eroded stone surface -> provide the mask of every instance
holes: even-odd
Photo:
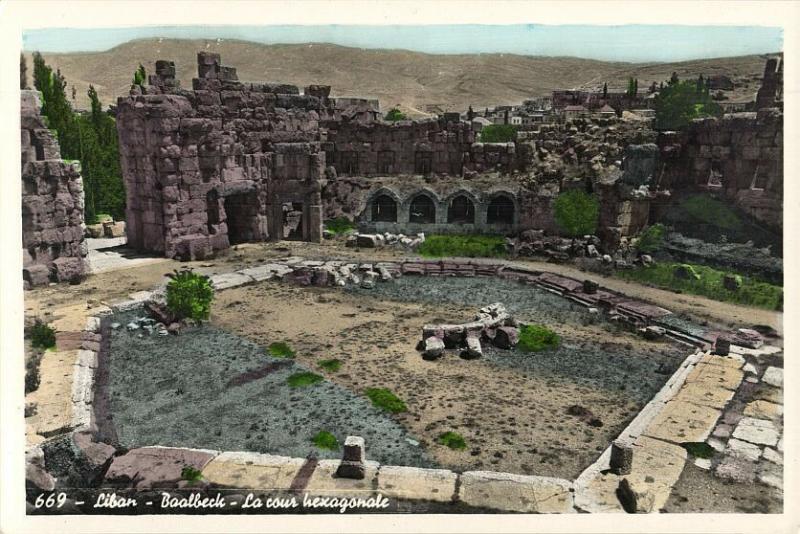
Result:
[[[572,486],[570,481],[549,477],[529,476],[483,471],[471,471],[462,474],[459,492],[459,499],[467,504],[474,506],[529,513],[569,513],[573,511],[573,496],[570,490]]]
[[[450,502],[454,497],[456,486],[457,475],[451,471],[440,469],[427,469],[399,466],[381,466],[377,478],[378,490],[388,497],[418,500],[426,500],[444,502]]]
[[[218,453],[217,451],[163,447],[146,447],[132,450],[121,456],[115,457],[105,476],[105,482],[113,486],[132,487],[139,489],[175,488],[182,479],[181,474],[182,469],[188,466],[201,471]]]

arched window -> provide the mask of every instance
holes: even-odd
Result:
[[[448,223],[473,224],[475,219],[475,210],[473,202],[467,197],[463,195],[459,195],[451,200],[448,210]]]
[[[515,209],[513,200],[509,197],[505,195],[500,195],[493,198],[489,204],[487,214],[487,224],[513,224],[514,220],[514,211]]]
[[[375,198],[372,203],[371,209],[372,217],[372,221],[377,222],[397,222],[397,204],[395,200],[386,194],[382,194]]]
[[[432,199],[424,194],[420,194],[413,199],[410,205],[409,221],[413,223],[435,223],[436,219],[436,210],[435,205]]]

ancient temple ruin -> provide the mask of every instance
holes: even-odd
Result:
[[[205,258],[240,242],[288,239],[320,241],[323,220],[344,216],[357,221],[361,230],[372,232],[486,233],[513,234],[529,228],[559,234],[552,211],[556,196],[567,188],[585,188],[598,195],[601,207],[597,233],[611,251],[623,236],[633,236],[655,220],[675,193],[705,191],[721,197],[777,231],[782,226],[782,67],[776,60],[767,63],[757,111],[696,120],[684,132],[656,132],[649,125],[606,118],[579,118],[539,126],[537,130],[520,132],[515,143],[480,143],[471,123],[450,112],[433,119],[384,121],[376,100],[331,97],[329,86],[311,85],[302,89],[290,84],[239,82],[235,69],[221,65],[219,54],[200,52],[192,89],[180,88],[172,61],[158,61],[147,85],[133,87],[129,96],[119,99],[117,116],[122,170],[127,192],[127,236],[132,248],[182,259]]]
[[[487,145],[477,144],[470,125],[452,117],[392,124],[380,121],[376,102],[364,99],[331,98],[329,86],[308,86],[302,92],[293,85],[239,82],[234,68],[221,66],[219,54],[198,53],[198,75],[189,91],[178,86],[173,63],[159,60],[147,86],[133,88],[129,97],[119,98],[117,114],[122,170],[127,192],[127,232],[129,245],[139,250],[157,252],[176,258],[203,258],[239,242],[283,239],[320,240],[323,215],[323,190],[338,177],[357,177],[444,174],[455,176],[497,169],[509,172],[516,164],[514,143]],[[399,197],[374,195],[374,200],[385,208],[370,208],[366,213],[382,212],[368,222],[418,223],[443,222],[449,217],[436,207],[439,198],[418,197],[388,208]],[[479,217],[487,225],[493,216],[499,229],[514,229],[513,202],[504,195],[488,194],[485,207],[474,206],[475,198],[461,197],[458,219]]]

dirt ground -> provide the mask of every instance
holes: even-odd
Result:
[[[560,310],[547,323],[563,337],[562,350],[548,354],[526,355],[488,350],[483,359],[467,361],[451,353],[436,361],[425,361],[415,348],[425,322],[463,322],[473,318],[477,307],[445,301],[429,302],[408,292],[407,303],[334,289],[306,289],[269,282],[222,291],[218,295],[211,316],[212,324],[264,346],[276,341],[287,341],[297,352],[297,361],[356,394],[369,387],[387,387],[407,403],[409,412],[394,416],[441,466],[458,470],[481,469],[572,478],[593,461],[660,386],[688,352],[685,347],[643,341],[632,335],[613,332],[598,324],[581,325],[576,318],[568,319],[569,311]],[[466,450],[452,450],[435,442],[437,437],[448,430],[461,434],[467,442]],[[586,420],[566,413],[571,405],[586,407],[603,423],[598,428]],[[319,359],[339,358],[344,365],[334,374],[319,368]],[[510,282],[518,293],[535,289]],[[655,372],[662,361],[669,369],[661,374]],[[540,290],[535,290],[561,303],[567,302]],[[410,284],[419,284],[427,279],[408,279]],[[484,285],[498,281],[472,279]],[[640,389],[625,384],[647,384]],[[532,298],[519,293],[524,301]]]

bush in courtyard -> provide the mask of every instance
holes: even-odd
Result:
[[[418,247],[417,252],[424,257],[502,257],[506,255],[505,237],[493,235],[431,235]]]
[[[686,222],[690,221],[699,224],[707,224],[723,230],[734,232],[741,230],[744,224],[738,214],[728,205],[722,201],[707,195],[698,194],[691,196],[682,202],[679,206],[682,215]]]
[[[554,348],[558,346],[560,342],[560,338],[556,333],[545,327],[540,325],[525,325],[520,328],[518,347],[525,352],[536,352]]]
[[[447,432],[440,434],[438,438],[437,437],[437,442],[451,449],[456,450],[462,450],[466,448],[466,442],[463,437],[459,434],[451,431],[447,431]]]
[[[495,143],[516,142],[518,126],[507,124],[492,124],[483,127],[480,133],[480,141],[484,143]]]
[[[343,234],[356,229],[355,223],[346,217],[338,217],[325,222],[325,229],[330,231],[337,235]]]
[[[335,436],[331,433],[324,430],[320,430],[312,439],[313,444],[319,448],[329,450],[339,450],[339,445],[338,441]]]
[[[295,373],[289,376],[287,380],[288,385],[293,388],[304,387],[309,386],[324,380],[323,376],[307,371]]]
[[[294,350],[285,342],[274,342],[269,345],[267,350],[270,355],[277,358],[294,358],[295,354]]]
[[[407,407],[405,403],[390,391],[385,388],[369,388],[365,390],[366,396],[371,400],[373,405],[379,408],[392,413],[398,413],[407,411]]]
[[[657,224],[650,226],[643,231],[639,238],[637,248],[640,252],[648,254],[658,251],[661,247],[666,233],[666,228],[663,224],[657,223]]]
[[[698,89],[697,83],[692,80],[679,81],[674,79],[655,96],[655,127],[659,130],[680,130],[686,128],[693,119],[704,117],[717,117],[722,115],[722,109],[720,105],[714,102],[707,88]]]
[[[56,344],[55,330],[48,325],[38,320],[37,320],[31,329],[30,334],[31,344],[34,348],[47,349],[54,348]]]
[[[337,359],[327,359],[319,361],[319,367],[329,372],[337,372],[341,368],[342,362]]]
[[[181,269],[169,275],[170,279],[166,289],[166,295],[167,309],[180,319],[187,318],[198,320],[205,320],[209,317],[211,303],[214,297],[214,290],[210,278],[194,272],[190,269]]]
[[[594,234],[599,214],[599,202],[594,196],[578,189],[572,189],[561,193],[555,201],[554,210],[555,222],[571,237]]]

